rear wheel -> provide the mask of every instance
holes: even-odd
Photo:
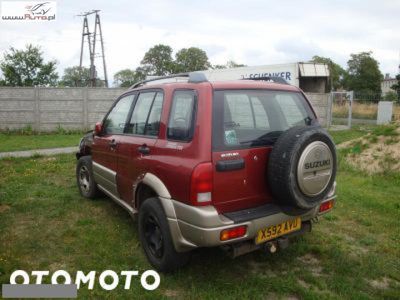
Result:
[[[171,272],[185,265],[188,261],[190,257],[190,253],[186,252],[180,253],[176,251],[173,243],[168,224],[167,219],[158,198],[148,198],[141,206],[139,212],[139,233],[142,246],[149,261],[157,270],[164,272]]]
[[[84,156],[79,159],[77,164],[76,171],[77,184],[80,192],[83,197],[93,199],[99,195],[99,191],[96,184],[94,180],[92,168],[92,161],[90,156]]]

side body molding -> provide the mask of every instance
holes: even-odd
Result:
[[[117,182],[116,177],[117,176],[116,172],[100,164],[93,161],[92,163],[93,171],[94,178],[96,183],[105,189],[110,193],[116,197],[119,197],[117,186]]]

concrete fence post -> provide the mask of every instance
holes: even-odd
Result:
[[[86,87],[84,88],[83,97],[83,126],[84,130],[87,130],[89,126],[88,115],[88,96],[89,90],[88,92],[88,87]]]
[[[333,102],[333,93],[330,93],[328,97],[328,102],[326,112],[327,110],[327,128],[329,128],[332,124],[332,118]]]
[[[41,130],[40,113],[40,96],[39,87],[34,87],[34,126],[34,130],[39,131]]]

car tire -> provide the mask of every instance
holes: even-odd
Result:
[[[81,195],[86,198],[93,199],[99,196],[100,192],[94,179],[92,165],[92,161],[91,156],[84,156],[79,158],[76,169],[76,174],[77,184]]]
[[[177,252],[174,246],[166,216],[158,198],[149,198],[144,201],[139,210],[139,218],[138,222],[139,228],[139,234],[142,247],[151,265],[157,270],[161,272],[172,272],[182,267],[187,264],[190,258],[190,252]]]
[[[268,186],[274,198],[280,204],[299,209],[308,210],[313,208],[326,198],[331,190],[335,180],[336,174],[336,154],[335,145],[328,132],[319,126],[296,126],[284,132],[275,143],[273,148],[270,154],[267,169]]]

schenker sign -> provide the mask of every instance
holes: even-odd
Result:
[[[329,70],[327,64],[307,63],[303,63],[300,62],[296,63],[257,66],[226,69],[206,70],[201,72],[205,74],[208,80],[213,81],[217,81],[234,80],[248,78],[257,78],[270,76],[281,77],[292,85],[302,88],[306,92],[318,92],[323,93],[328,91],[327,88],[329,77]]]

